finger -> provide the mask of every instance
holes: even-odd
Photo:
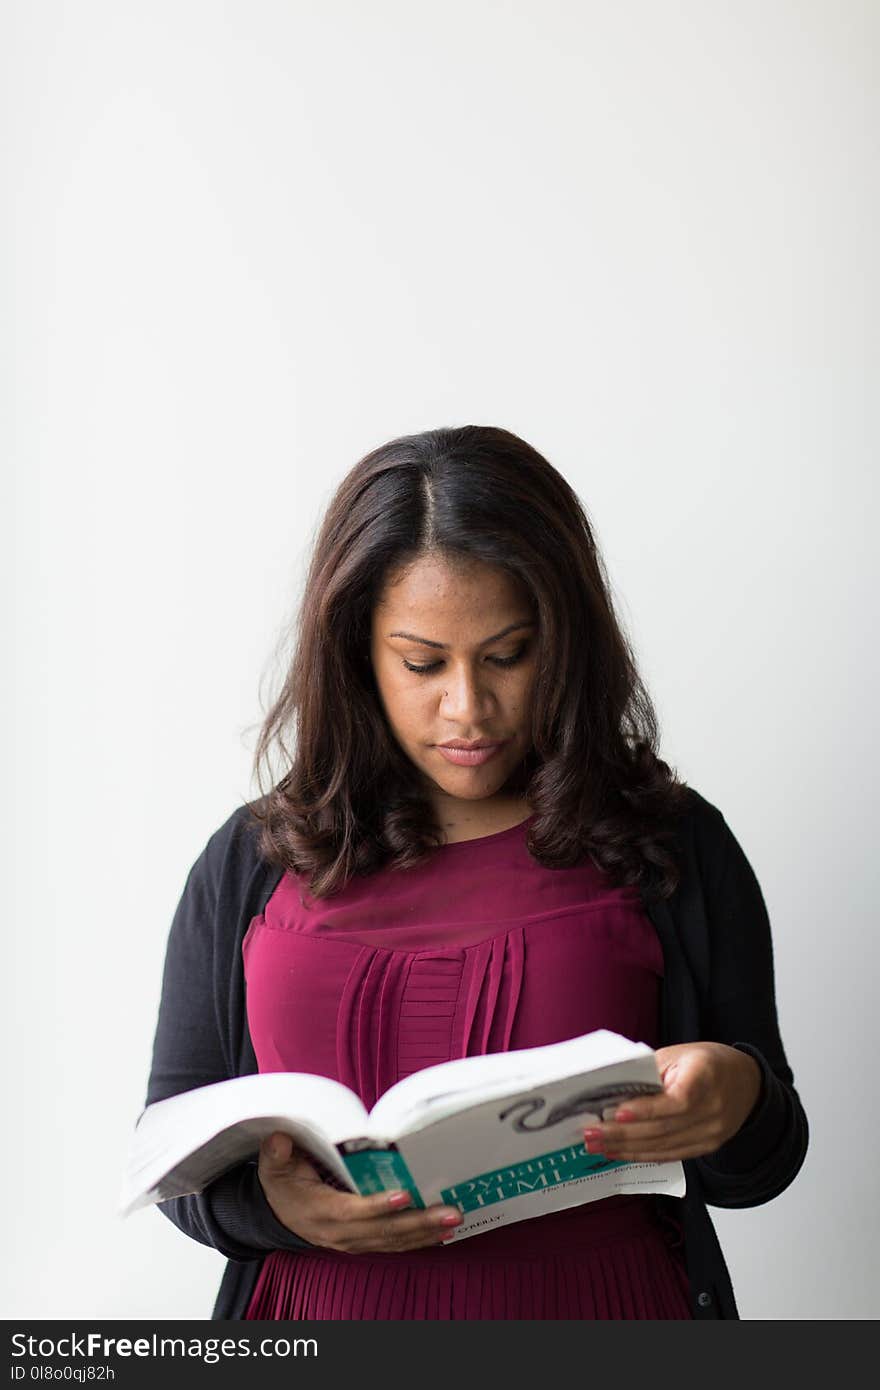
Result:
[[[410,1232],[421,1229],[429,1232],[435,1225],[444,1223],[451,1224],[451,1217],[460,1220],[461,1214],[455,1205],[437,1203],[427,1208],[414,1207],[411,1194],[405,1190],[398,1190],[362,1197],[355,1196],[353,1200],[357,1205],[350,1208],[355,1220],[365,1227],[376,1227],[376,1223],[394,1222],[396,1232]]]
[[[599,1151],[606,1157],[631,1162],[667,1162],[692,1156],[697,1152],[711,1152],[712,1141],[704,1123],[673,1130],[661,1137],[642,1143],[630,1138],[615,1145],[608,1143]]]
[[[461,1223],[463,1218],[456,1208],[436,1207],[428,1210],[410,1213],[394,1213],[373,1219],[369,1227],[361,1227],[349,1247],[354,1251],[392,1251],[413,1249],[437,1244],[450,1237]]]
[[[629,1122],[625,1124],[606,1123],[600,1126],[584,1129],[584,1136],[590,1151],[606,1152],[606,1147],[628,1147],[661,1141],[670,1134],[679,1133],[700,1123],[706,1124],[705,1118],[686,1114],[679,1114],[672,1117],[644,1122]]]
[[[463,1218],[458,1208],[452,1205],[435,1204],[428,1208],[411,1209],[412,1198],[409,1192],[398,1190],[355,1199],[359,1204],[355,1211],[354,1221],[345,1223],[349,1228],[345,1233],[345,1238],[356,1243],[351,1248],[378,1248],[385,1243],[388,1248],[409,1248],[416,1244],[434,1243],[437,1239],[450,1234],[461,1222]]]
[[[413,1209],[411,1194],[402,1189],[365,1196],[341,1191],[323,1183],[320,1190],[310,1194],[310,1213],[321,1226],[333,1244],[352,1249],[376,1248],[377,1232],[384,1232],[389,1240],[389,1248],[396,1248],[399,1241],[415,1234],[427,1240],[446,1216],[461,1220],[456,1207],[436,1205],[428,1209],[420,1208]]]
[[[590,1127],[591,1132],[610,1142],[622,1142],[627,1134],[634,1134],[642,1141],[663,1133],[670,1128],[681,1128],[697,1122],[710,1120],[718,1107],[714,1097],[700,1085],[653,1097],[641,1097],[634,1101],[628,1101],[607,1113],[607,1119],[598,1125]]]
[[[282,1164],[288,1162],[294,1146],[294,1142],[291,1136],[283,1132],[274,1132],[263,1139],[260,1145],[260,1155],[273,1164]]]
[[[694,1096],[686,1093],[679,1087],[672,1091],[667,1089],[652,1096],[644,1096],[633,1099],[628,1099],[617,1105],[609,1108],[604,1112],[604,1123],[641,1123],[672,1118],[686,1113],[694,1105]]]
[[[263,1171],[272,1177],[283,1176],[295,1176],[300,1179],[321,1182],[320,1175],[310,1162],[305,1152],[299,1149],[291,1136],[282,1132],[275,1132],[262,1141],[260,1148],[260,1165]]]

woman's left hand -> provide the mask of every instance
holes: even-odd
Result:
[[[625,1101],[615,1109],[614,1118],[584,1132],[589,1152],[635,1162],[666,1162],[710,1155],[740,1130],[759,1098],[762,1080],[760,1066],[750,1054],[717,1042],[699,1042],[663,1047],[655,1052],[664,1092]]]

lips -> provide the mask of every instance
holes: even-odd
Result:
[[[460,749],[470,751],[477,749],[492,747],[502,744],[505,740],[484,738],[479,740],[469,741],[457,739],[451,740],[439,746],[449,748]]]
[[[458,766],[470,767],[483,765],[500,752],[510,740],[494,742],[479,741],[474,745],[467,745],[461,746],[461,741],[454,741],[452,745],[437,745],[437,752],[447,761]]]

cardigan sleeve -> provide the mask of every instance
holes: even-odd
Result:
[[[706,1201],[715,1206],[734,1208],[760,1205],[778,1195],[792,1182],[803,1163],[808,1145],[808,1123],[780,1037],[775,991],[773,951],[768,911],[756,875],[736,837],[719,813],[722,834],[717,869],[704,886],[710,933],[710,996],[707,1022],[710,1037],[750,1054],[761,1068],[761,1089],[754,1108],[741,1129],[718,1150],[695,1161]]]
[[[241,875],[230,846],[232,818],[210,841],[191,869],[175,913],[167,943],[146,1105],[190,1089],[232,1078],[236,1074],[228,1025],[223,1022],[230,1012],[217,983],[232,977],[232,956],[237,940],[235,908],[240,907],[240,892],[233,891]],[[188,1236],[236,1261],[260,1259],[269,1250],[313,1248],[277,1220],[262,1190],[256,1160],[247,1160],[226,1171],[199,1193],[159,1202],[159,1210]]]

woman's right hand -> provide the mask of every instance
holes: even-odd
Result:
[[[265,1196],[277,1219],[292,1232],[315,1246],[352,1253],[392,1253],[434,1246],[448,1239],[463,1219],[457,1208],[438,1204],[426,1209],[406,1210],[411,1200],[408,1193],[383,1193],[367,1196],[339,1191],[324,1181],[289,1135],[276,1131],[261,1143],[257,1171]]]

